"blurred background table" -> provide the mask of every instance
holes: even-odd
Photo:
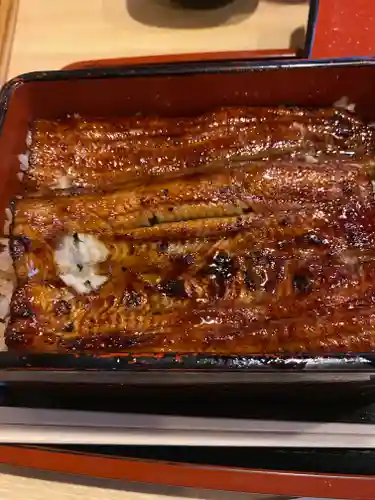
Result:
[[[6,48],[9,56],[2,55],[3,78],[9,79],[21,73],[37,70],[58,69],[79,60],[155,55],[176,53],[255,50],[264,49],[282,49],[300,44],[307,19],[309,6],[307,1],[290,2],[265,0],[233,0],[227,5],[218,9],[206,10],[190,10],[177,7],[176,0],[67,0],[61,1],[39,0],[0,0],[0,17],[4,22],[5,18],[1,11],[2,5],[5,13],[7,4],[12,6],[13,14],[7,17],[8,23]],[[0,44],[3,31],[0,27]]]

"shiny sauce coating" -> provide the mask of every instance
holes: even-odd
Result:
[[[375,349],[375,205],[371,178],[374,158],[372,130],[350,113],[334,109],[305,110],[294,108],[229,108],[194,117],[176,119],[132,117],[109,120],[74,116],[55,121],[39,120],[33,124],[28,169],[25,174],[25,196],[15,202],[11,252],[19,284],[12,300],[12,316],[6,332],[7,346],[20,352],[200,353],[231,355],[365,351]],[[64,241],[70,241],[74,272],[58,258]],[[105,248],[104,257],[98,258],[98,248],[81,249],[87,234]],[[78,292],[73,284],[83,276],[85,293]]]

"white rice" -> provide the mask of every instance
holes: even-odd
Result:
[[[18,155],[18,159],[20,163],[20,170],[24,172],[28,170],[29,168],[29,152],[26,152],[26,153]]]
[[[77,293],[82,294],[87,294],[91,292],[100,288],[109,278],[105,276],[97,275],[93,272],[82,270],[82,276],[78,276],[71,273],[65,274],[60,275],[61,280],[68,286],[73,288]]]
[[[9,240],[5,238],[0,239],[0,350],[6,349],[4,335],[6,326],[9,321],[11,299],[16,285],[16,278],[13,266],[13,261],[10,254],[9,245]],[[21,183],[24,178],[24,174],[29,168],[29,151],[27,150],[26,152],[18,155],[18,159],[20,166],[20,170],[17,174],[17,177]],[[3,231],[5,236],[10,236],[10,230],[13,220],[13,214],[10,208],[6,206],[5,211],[5,219]],[[27,148],[31,147],[32,141],[32,135],[31,130],[28,129],[25,140]]]
[[[54,258],[61,280],[68,286],[73,288],[77,293],[86,294],[101,287],[108,279],[107,276],[98,275],[96,271],[96,265],[104,261],[108,258],[109,252],[105,245],[99,240],[92,235],[78,234],[76,237],[72,236],[64,236],[58,248],[54,254]]]
[[[1,248],[0,249],[0,350],[4,350],[6,347],[5,345],[4,334],[6,326],[9,320],[11,298],[15,288],[16,282],[16,278],[13,266],[13,264],[9,249],[9,239],[0,239]]]
[[[27,132],[26,137],[26,141],[25,139],[26,145],[29,148],[32,144],[32,133],[30,129]]]
[[[334,102],[333,106],[337,108],[344,109],[350,112],[355,112],[356,104],[354,103],[350,103],[349,100],[347,96],[343,96],[338,100]]]
[[[0,243],[1,247],[0,254],[0,272],[3,273],[9,274],[10,276],[14,276],[13,261],[10,254],[9,247],[9,240],[6,238],[0,238]],[[0,294],[1,292],[1,286],[0,288]]]
[[[19,181],[22,182],[24,179],[25,172],[29,169],[29,157],[30,153],[28,149],[27,150],[25,153],[22,153],[17,156],[19,163],[20,171],[16,174]],[[10,235],[10,229],[13,219],[12,211],[8,208],[5,208],[5,220],[3,229],[3,233],[6,237]],[[32,144],[32,133],[29,128],[26,134],[25,141],[27,148],[29,148]],[[23,198],[20,195],[16,195],[17,199]]]

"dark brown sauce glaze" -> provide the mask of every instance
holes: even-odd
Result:
[[[310,164],[295,160],[294,162],[278,161],[267,161],[260,163],[249,163],[239,168],[183,177],[178,181],[160,182],[129,189],[124,188],[107,194],[93,194],[82,196],[49,197],[45,198],[25,198],[16,202],[13,235],[42,240],[54,238],[63,232],[74,233],[85,232],[111,237],[126,233],[130,230],[140,227],[152,227],[161,223],[237,215],[241,216],[249,213],[268,214],[290,209],[300,209],[309,204],[343,203],[348,199],[347,186],[351,187],[352,197],[363,203],[373,197],[368,173],[363,165],[351,162],[334,162],[326,164]]]
[[[199,117],[178,120],[140,117],[107,121],[72,117],[54,122],[42,121],[35,124],[30,168],[25,187],[39,190],[39,197],[27,196],[15,203],[11,250],[19,284],[11,303],[11,320],[6,332],[7,345],[19,351],[48,352],[98,352],[247,354],[356,351],[375,349],[375,205],[370,173],[373,167],[371,130],[350,114],[337,110],[306,110],[279,108],[226,109]],[[81,232],[94,235],[106,245],[109,257],[96,268],[109,279],[96,291],[83,295],[66,286],[59,276],[54,255],[62,235],[71,235],[78,246]],[[51,188],[59,177],[69,171],[74,192],[52,193]],[[240,151],[264,156],[263,161],[233,161]],[[226,164],[208,168],[207,162],[225,158]]]
[[[38,120],[33,126],[33,140],[30,153],[30,169],[26,172],[25,185],[29,191],[55,189],[61,187],[101,189],[106,186],[132,181],[136,178],[144,178],[191,170],[207,165],[249,158],[279,156],[285,154],[305,154],[337,156],[346,154],[358,160],[372,150],[372,132],[351,114],[338,109],[301,110],[292,108],[262,108],[228,108],[197,117],[176,119],[166,118],[133,117],[113,120],[88,120],[77,116],[55,121]]]

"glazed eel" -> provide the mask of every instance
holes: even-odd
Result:
[[[20,352],[93,352],[252,354],[277,353],[364,351],[375,349],[375,205],[370,173],[372,162],[372,131],[351,114],[338,110],[302,110],[295,108],[229,108],[193,118],[170,119],[133,117],[110,120],[73,117],[57,121],[39,120],[33,125],[29,167],[25,179],[26,196],[14,202],[11,251],[19,284],[11,302],[11,320],[6,331],[7,346]],[[65,238],[71,238],[79,247],[85,234],[95,237],[107,252],[95,264],[95,271],[106,278],[100,286],[82,294],[63,280],[57,255]]]
[[[30,146],[29,165],[24,181],[25,187],[29,192],[81,188],[98,189],[139,179],[193,170],[214,164],[227,165],[240,160],[279,157],[283,155],[320,156],[327,155],[332,158],[346,155],[355,159],[360,159],[373,151],[373,131],[351,113],[335,108],[317,109],[245,107],[241,108],[226,108],[195,117],[180,118],[135,117],[111,119],[86,119],[75,115],[59,120],[38,120],[31,125],[32,141]]]

